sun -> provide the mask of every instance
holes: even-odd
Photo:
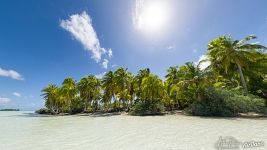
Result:
[[[143,17],[142,15],[143,23],[143,27],[147,28],[148,29],[158,29],[162,27],[166,21],[165,19],[167,18],[166,12],[164,8],[158,3],[153,3],[144,8]]]
[[[137,28],[138,29],[148,31],[158,31],[165,27],[169,17],[168,6],[166,2],[166,1],[159,0],[149,1],[144,1],[140,0],[136,2],[136,7],[134,19],[134,24]]]

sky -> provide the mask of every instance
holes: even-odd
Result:
[[[186,62],[198,62],[206,52],[208,42],[221,35],[230,35],[236,40],[252,34],[257,35],[258,39],[254,41],[267,46],[267,0],[163,0],[70,0],[26,0],[22,1],[16,0],[0,0],[0,108],[18,108],[22,110],[33,110],[43,107],[43,102],[41,90],[48,84],[53,83],[60,85],[65,77],[72,77],[78,81],[82,77],[91,74],[101,77],[105,72],[121,67],[126,67],[135,74],[141,69],[148,68],[163,79],[169,66],[181,66]]]

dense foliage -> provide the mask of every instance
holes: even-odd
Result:
[[[146,115],[159,114],[165,110],[184,109],[189,113],[194,115],[217,116],[234,116],[240,113],[255,112],[259,113],[266,112],[267,98],[267,54],[265,53],[266,47],[261,45],[250,43],[249,41],[255,39],[255,36],[248,36],[241,40],[234,40],[229,36],[222,36],[213,40],[208,44],[207,59],[201,61],[198,65],[192,62],[188,62],[181,66],[174,66],[167,69],[167,74],[164,80],[155,75],[147,68],[141,70],[135,75],[128,71],[127,68],[118,68],[117,70],[107,72],[101,79],[91,75],[84,77],[78,82],[71,78],[66,78],[60,87],[54,84],[50,84],[42,90],[45,103],[46,109],[41,109],[39,113],[50,113],[54,114],[63,113],[72,113],[103,111],[129,111],[133,115]],[[207,68],[201,67],[204,61],[211,63]]]
[[[246,113],[250,112],[261,113],[266,113],[267,107],[265,107],[263,99],[257,96],[249,94],[245,96],[237,92],[219,89],[210,88],[205,91],[205,93],[204,97],[202,101],[196,101],[185,110],[190,114],[200,116],[235,116],[239,114],[237,113]]]

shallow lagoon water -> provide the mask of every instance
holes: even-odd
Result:
[[[231,136],[241,142],[252,141],[264,141],[266,145],[256,148],[252,148],[253,150],[260,149],[267,149],[267,119],[252,119],[230,118],[207,118],[178,115],[158,116],[149,116],[143,117],[122,115],[104,116],[45,116],[34,114],[31,112],[21,112],[0,112],[0,149],[21,150],[38,149],[42,150],[53,149],[75,149],[106,150],[165,150],[204,150],[215,149],[214,144],[218,141],[219,137]]]

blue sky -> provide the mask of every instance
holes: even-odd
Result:
[[[135,74],[139,69],[149,67],[153,73],[163,77],[168,67],[183,64],[189,61],[197,62],[200,57],[206,52],[206,45],[212,39],[221,35],[230,34],[237,39],[252,34],[257,34],[259,43],[267,45],[267,1],[261,0],[165,0],[160,11],[153,12],[152,16],[158,15],[154,24],[148,24],[147,28],[140,26],[140,14],[154,2],[139,0],[74,0],[57,1],[53,0],[27,0],[23,1],[9,0],[1,0],[0,6],[0,108],[12,107],[27,110],[33,110],[43,106],[43,101],[41,96],[41,89],[49,83],[61,84],[65,77],[72,77],[77,80],[86,75],[91,74],[98,75],[109,70],[113,70],[121,66],[126,67]],[[140,10],[138,3],[145,3]],[[163,17],[159,12],[163,10]]]

